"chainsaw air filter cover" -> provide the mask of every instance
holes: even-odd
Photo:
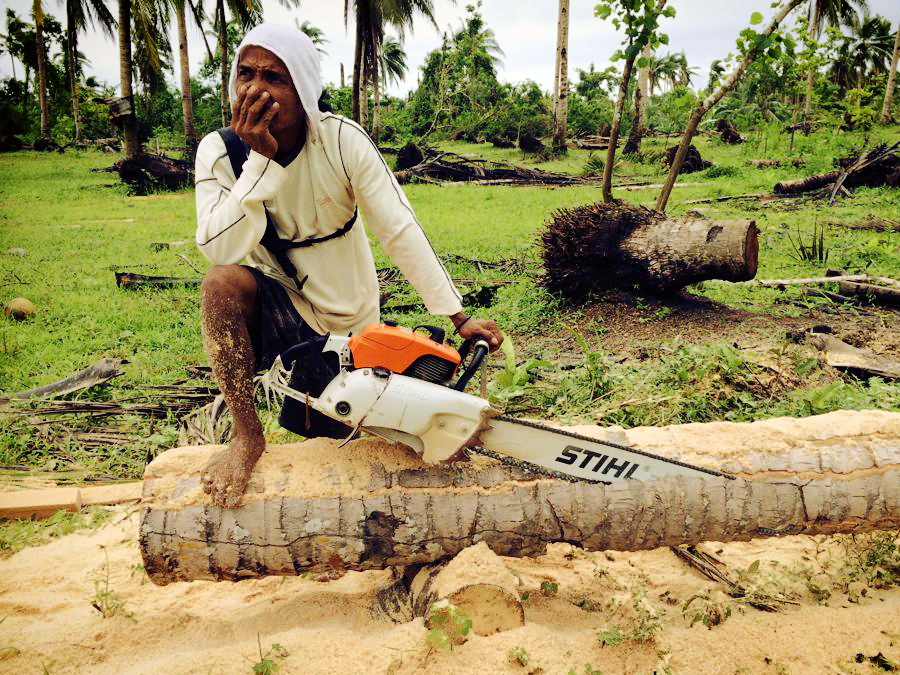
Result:
[[[391,371],[431,382],[445,382],[452,378],[461,361],[459,353],[451,345],[443,343],[443,329],[426,326],[420,326],[428,331],[429,336],[417,331],[394,325],[373,324],[366,327],[358,334],[349,339],[349,348],[352,356],[354,369],[381,367]]]

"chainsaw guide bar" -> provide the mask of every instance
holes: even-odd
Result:
[[[534,471],[541,474],[570,481],[584,481],[609,484],[626,479],[652,480],[671,475],[681,475],[691,477],[715,476],[735,479],[730,475],[703,467],[697,466],[612,442],[598,439],[534,422],[500,415],[489,420],[489,428],[480,435],[480,447],[472,448],[475,452],[497,459],[503,463]]]

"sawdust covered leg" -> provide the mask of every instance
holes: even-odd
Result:
[[[251,272],[239,266],[214,266],[205,276],[201,289],[201,321],[204,349],[234,421],[234,435],[230,445],[216,454],[202,472],[203,490],[210,494],[214,504],[227,507],[236,506],[248,482],[252,469],[265,447],[263,431],[254,406],[254,354],[249,331],[259,325],[260,315],[256,284]]]

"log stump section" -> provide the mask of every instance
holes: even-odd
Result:
[[[629,430],[626,438],[638,448],[733,473],[737,478],[671,478],[655,481],[632,480],[612,485],[567,482],[532,475],[482,458],[449,466],[424,466],[410,455],[387,471],[367,450],[375,441],[357,441],[341,449],[327,440],[266,449],[239,509],[211,507],[199,486],[198,473],[214,448],[184,448],[166,452],[149,465],[145,476],[140,545],[146,571],[156,584],[195,579],[232,580],[342,568],[358,570],[431,563],[452,557],[480,541],[501,556],[542,555],[548,542],[569,542],[591,550],[637,550],[706,541],[746,540],[760,536],[854,532],[900,527],[900,413],[843,411],[801,420],[786,418],[749,424],[717,423]],[[316,473],[329,478],[327,489],[291,489],[292,480]],[[384,452],[406,452],[384,444]]]
[[[640,207],[612,203],[588,205],[558,212],[541,235],[544,270],[542,282],[551,292],[560,294],[571,302],[582,302],[598,291],[609,288],[631,289],[636,285],[646,292],[670,292],[699,281],[713,279],[744,281],[754,278],[758,264],[758,230],[753,220],[714,221],[699,217],[669,218],[664,214]]]

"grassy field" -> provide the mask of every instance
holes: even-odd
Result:
[[[823,367],[808,350],[785,340],[789,328],[825,320],[872,334],[881,351],[896,357],[897,312],[834,307],[829,301],[804,297],[798,289],[773,290],[706,282],[688,290],[709,300],[700,337],[690,338],[689,318],[674,329],[684,301],[637,296],[602,298],[589,307],[565,308],[536,285],[541,266],[535,237],[557,209],[599,200],[599,187],[551,188],[412,185],[405,189],[435,248],[468,291],[493,280],[509,281],[478,314],[498,319],[517,349],[519,373],[497,367],[494,394],[499,403],[528,414],[630,425],[712,419],[749,419],[777,414],[806,414],[844,407],[878,407],[900,410],[900,385],[875,379],[858,380]],[[0,156],[0,301],[24,295],[38,308],[32,321],[0,321],[0,391],[13,392],[59,380],[105,356],[126,360],[125,375],[81,395],[82,399],[120,401],[148,396],[148,387],[192,380],[184,368],[205,363],[200,340],[198,290],[127,291],[115,287],[114,271],[199,278],[208,265],[194,245],[193,191],[139,197],[129,196],[115,174],[91,172],[116,160],[100,153],[68,152],[64,154],[9,153]],[[754,218],[761,231],[759,278],[818,276],[828,267],[900,278],[900,234],[897,230],[900,190],[861,189],[830,207],[822,201],[796,200],[774,203],[740,200],[690,206],[691,199],[771,191],[774,182],[829,170],[833,159],[862,144],[861,135],[822,133],[793,140],[771,128],[751,135],[744,146],[727,146],[707,137],[698,140],[700,152],[717,166],[682,177],[668,208],[674,216],[695,208],[714,219]],[[29,466],[49,471],[76,469],[79,476],[137,477],[147,457],[176,442],[176,416],[149,421],[128,415],[113,422],[80,418],[70,426],[82,429],[96,425],[134,431],[142,440],[107,448],[61,439],[25,416],[0,418],[0,464]],[[616,181],[660,183],[665,175],[660,163],[623,161],[616,169]],[[736,324],[765,321],[766,341],[743,341],[717,329],[714,316],[731,312]],[[796,237],[810,238],[814,227],[824,227],[828,261],[802,261],[796,256]],[[453,142],[441,146],[456,152],[523,164],[519,151]],[[422,311],[393,312],[389,306],[416,302],[404,284],[396,284],[384,315],[410,325],[429,319]],[[549,170],[581,173],[590,153],[575,149],[562,159],[536,165]],[[804,157],[806,167],[761,170],[747,166],[747,159]],[[615,192],[619,198],[651,206],[659,189]],[[517,273],[475,266],[473,260],[516,263]],[[648,138],[644,148],[652,157],[674,141]],[[899,128],[876,129],[870,142],[898,138]],[[391,265],[375,241],[377,265]],[[13,248],[26,249],[24,257],[6,253]],[[271,424],[273,438],[287,438]]]

